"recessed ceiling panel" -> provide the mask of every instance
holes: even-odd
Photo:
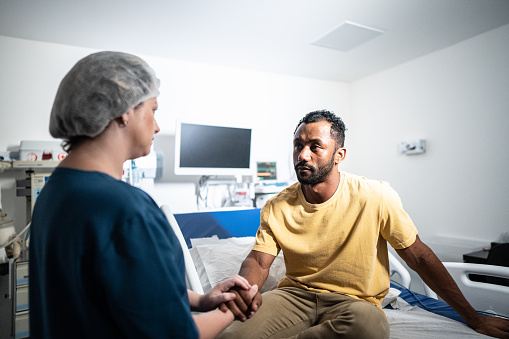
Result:
[[[331,30],[331,31],[311,42],[313,44],[318,46],[330,48],[346,52],[366,42],[375,38],[384,33],[384,31],[347,21],[345,21]]]

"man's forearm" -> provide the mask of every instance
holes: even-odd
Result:
[[[469,303],[463,295],[454,280],[450,275],[447,270],[431,249],[421,242],[418,236],[413,245],[405,249],[397,250],[398,254],[403,258],[410,268],[417,272],[424,282],[442,298],[446,302],[475,330],[480,333],[490,336],[500,338],[509,338],[509,321],[501,318],[485,316],[478,313]]]
[[[468,324],[473,325],[479,318],[477,313],[475,310],[465,298],[454,280],[450,275],[447,270],[435,255],[436,260],[428,261],[424,264],[420,265],[414,269],[425,283],[434,291],[462,317]]]
[[[239,271],[239,275],[245,278],[249,283],[252,286],[256,285],[259,290],[262,287],[269,274],[270,267],[276,256],[253,250],[252,250],[243,262]],[[262,303],[262,297],[258,291],[254,296],[248,292],[235,287],[231,291],[237,294],[235,300],[231,301],[226,304],[228,309],[232,311],[236,319],[244,321],[257,311]]]
[[[478,314],[464,297],[456,283],[442,263],[429,247],[422,243],[418,237],[416,242],[408,248],[403,250],[397,250],[398,254],[402,257],[411,269],[418,273],[422,280],[458,313],[468,323],[472,326],[475,322],[479,320]]]
[[[260,290],[268,276],[270,270],[270,266],[268,267],[263,267],[257,259],[250,254],[246,258],[243,262],[239,271],[239,275],[247,279],[251,285],[258,285]]]

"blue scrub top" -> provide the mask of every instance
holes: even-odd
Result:
[[[143,191],[102,173],[82,171],[57,167],[37,199],[31,225],[29,270],[30,324],[31,338],[198,338],[198,332],[191,315],[185,280],[184,260],[180,245],[165,216],[152,199]]]

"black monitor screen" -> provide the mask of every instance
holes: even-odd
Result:
[[[250,169],[251,143],[251,129],[215,126],[182,123],[180,127],[180,163],[176,164],[181,168],[214,168],[237,169]]]

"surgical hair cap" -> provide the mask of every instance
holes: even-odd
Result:
[[[159,95],[159,82],[153,69],[142,59],[134,55],[118,52],[105,51],[92,54],[80,60],[68,73],[61,82],[57,92],[51,113],[49,130],[51,135],[56,138],[68,139],[72,137],[81,136],[95,137],[101,133],[113,119],[117,118],[144,101]]]

